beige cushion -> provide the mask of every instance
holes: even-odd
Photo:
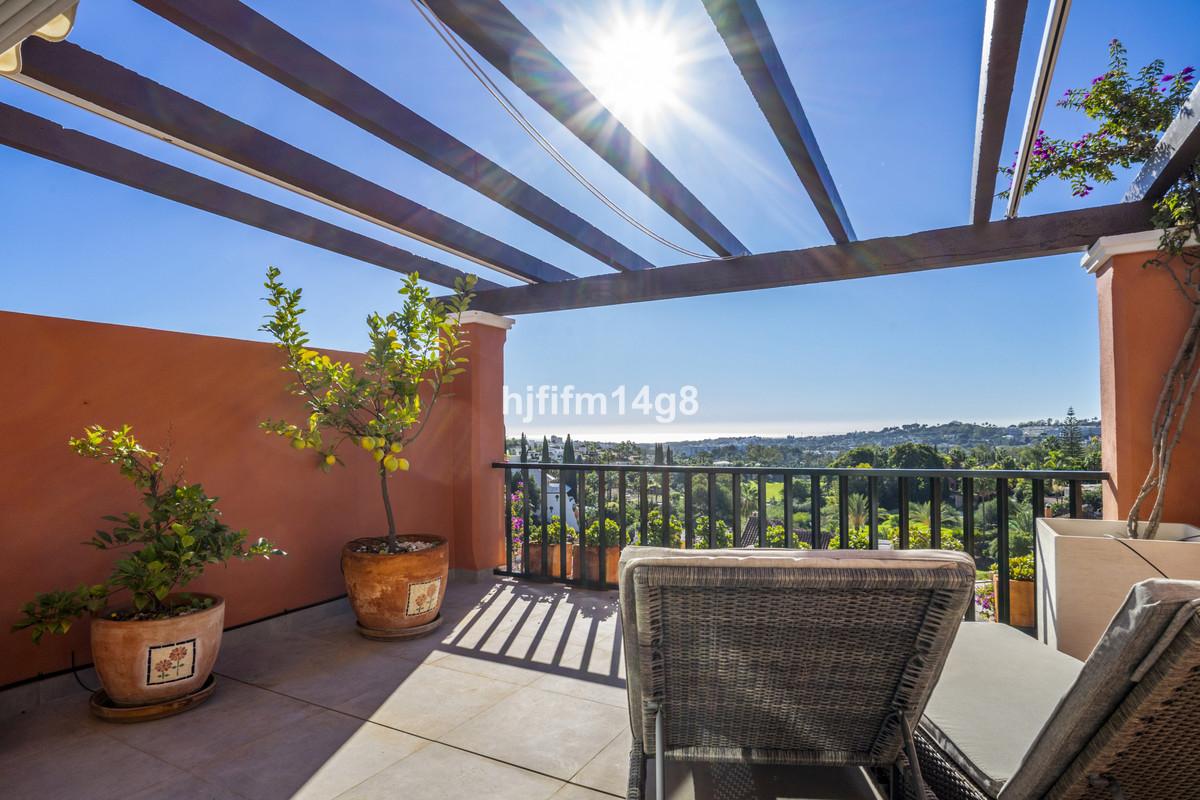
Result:
[[[1087,660],[1078,677],[1050,719],[1030,746],[1017,771],[999,796],[1016,800],[1044,796],[1092,738],[1178,631],[1180,620],[1186,620],[1200,604],[1200,582],[1154,579],[1136,584]]]
[[[1082,669],[1084,664],[1009,626],[986,622],[968,622],[961,625],[940,678],[929,701],[921,725],[923,731],[961,771],[994,798],[1017,770],[1026,751]]]

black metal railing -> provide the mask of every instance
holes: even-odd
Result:
[[[732,546],[877,549],[942,548],[968,552],[982,574],[995,570],[994,615],[1000,622],[1010,623],[1010,557],[1029,555],[1036,571],[1035,524],[1039,516],[1100,517],[1100,486],[1108,474],[1100,471],[741,467],[728,465],[690,466],[667,464],[587,464],[522,461],[494,463],[505,475],[505,562],[497,574],[602,587],[613,587],[620,550],[628,544],[717,548]],[[986,600],[969,608],[968,619],[988,611]]]

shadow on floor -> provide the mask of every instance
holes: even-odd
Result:
[[[61,698],[0,721],[0,794],[7,798],[140,798],[266,800],[273,798],[492,798],[520,800],[592,800],[623,794],[623,766],[603,754],[617,749],[627,728],[615,594],[500,580],[479,583],[451,583],[443,609],[444,625],[430,637],[406,642],[376,642],[359,637],[347,602],[337,601],[226,632],[217,666],[218,688],[211,701],[178,717],[136,725],[105,724],[87,714],[87,693],[66,685]]]

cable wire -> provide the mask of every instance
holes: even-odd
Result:
[[[699,260],[712,261],[729,260],[737,256],[716,256],[691,250],[671,241],[652,230],[616,203],[584,176],[523,114],[473,57],[452,31],[423,0],[411,0],[413,5],[438,36],[458,59],[519,126],[570,175],[602,203],[636,229],[663,245],[679,253]]]

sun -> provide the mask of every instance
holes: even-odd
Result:
[[[679,100],[682,58],[678,41],[669,29],[666,19],[637,14],[617,18],[607,32],[599,38],[589,53],[589,83],[602,103],[624,121],[637,125],[646,123],[674,106]]]

